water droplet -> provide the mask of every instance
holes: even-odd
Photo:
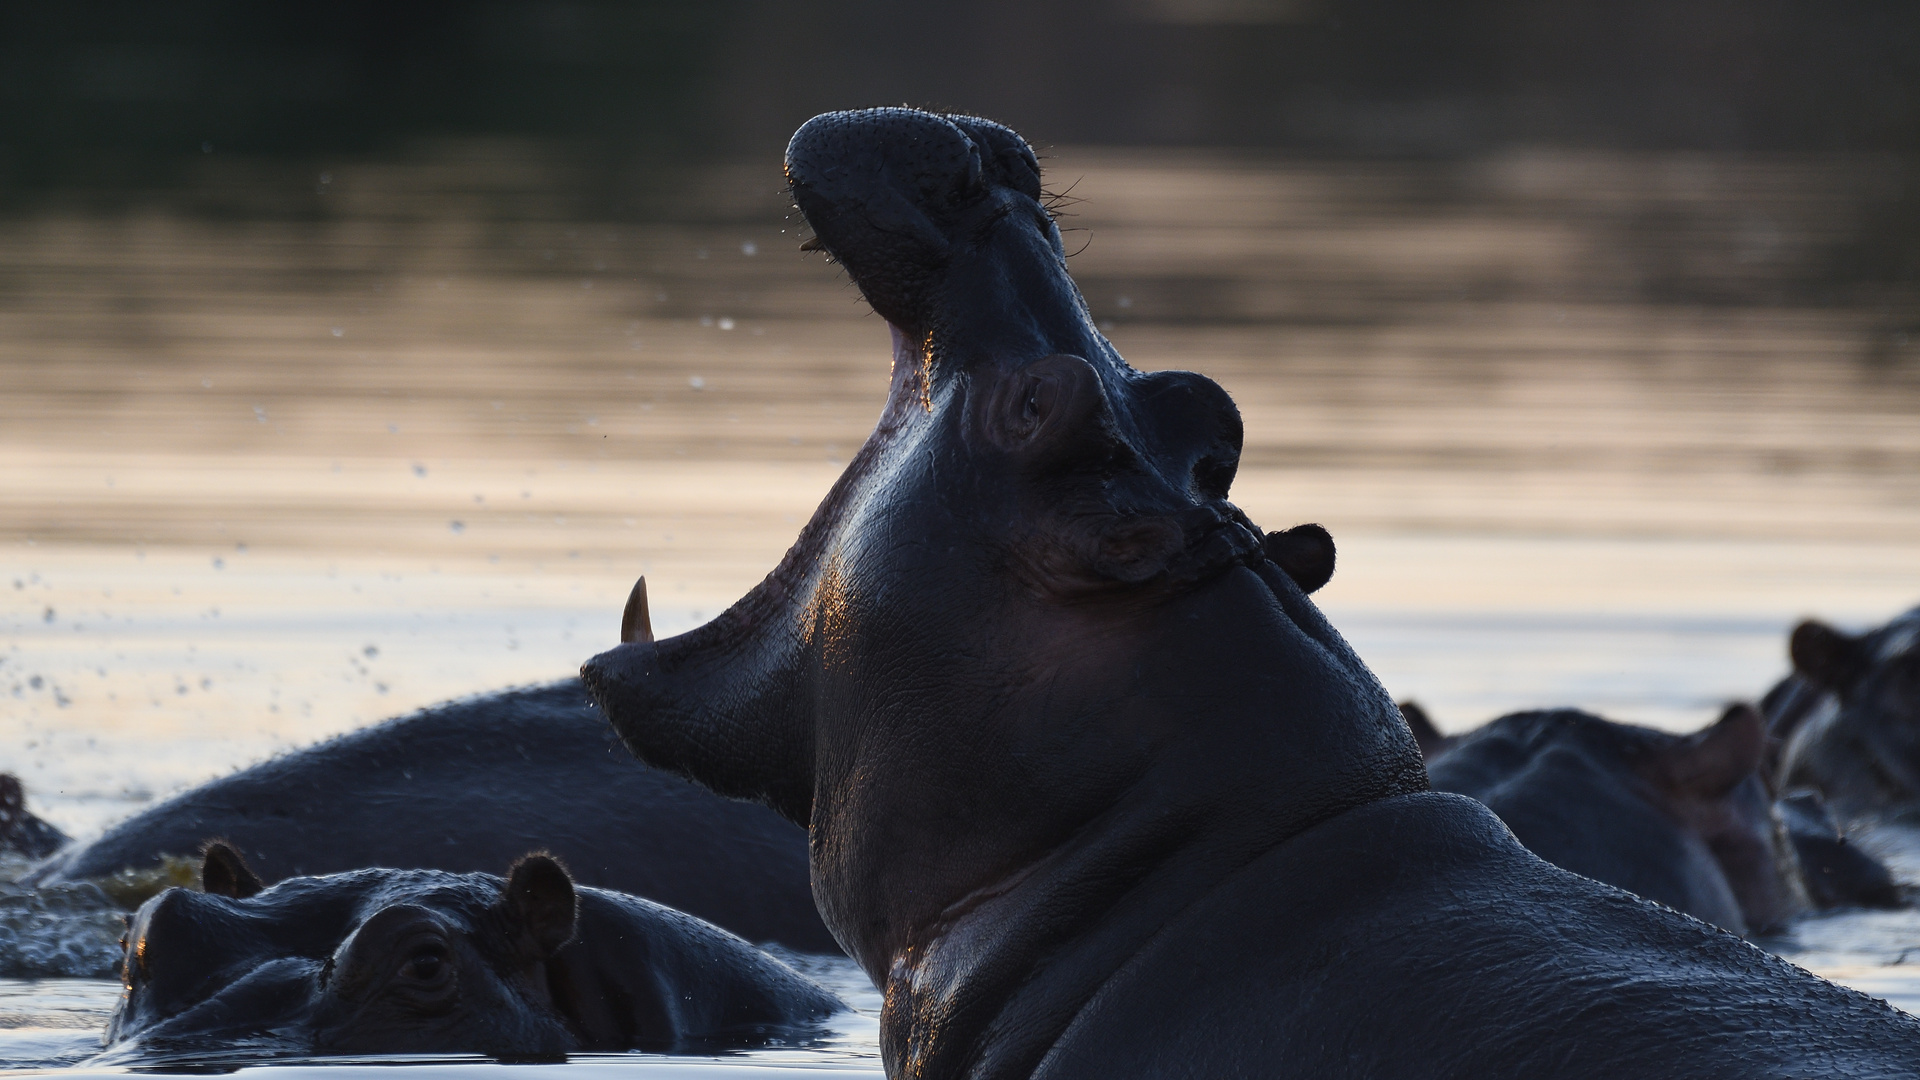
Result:
[[[377,645],[371,644],[364,646],[362,652],[364,656],[370,659],[378,657],[380,651]]]
[[[55,609],[49,606],[45,610],[43,616],[43,621],[47,623],[51,623],[55,621],[56,615]]]
[[[735,320],[730,317],[723,317],[718,320],[718,327],[724,331],[729,331],[735,328]]]
[[[741,243],[741,250],[743,255],[750,256],[757,254],[757,244],[751,241]]]
[[[466,526],[462,521],[454,520],[449,523],[450,531],[456,534],[463,533]]]
[[[696,375],[689,378],[688,383],[691,388],[696,391],[703,391],[706,386],[705,380],[701,377]]]
[[[211,564],[214,569],[219,570],[224,569],[224,559],[220,557],[216,556],[211,559]]]
[[[412,465],[412,472],[417,477],[425,477],[427,474],[427,468],[422,464],[416,463]]]
[[[344,329],[341,327],[332,327],[331,332],[332,336],[339,338],[344,336]]]

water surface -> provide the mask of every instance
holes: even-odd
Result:
[[[259,188],[291,180],[237,171],[214,178],[260,198],[216,219],[156,201],[112,214],[55,208],[0,222],[0,764],[23,778],[33,810],[82,837],[173,792],[294,746],[450,697],[561,677],[611,642],[633,576],[648,575],[657,629],[670,634],[713,616],[768,571],[867,431],[884,395],[888,336],[834,267],[801,254],[772,160],[690,175],[644,220],[578,220],[537,145],[457,144],[330,168],[319,212],[282,213]],[[1784,671],[1784,632],[1804,613],[1865,626],[1920,600],[1920,343],[1913,296],[1826,277],[1871,160],[1530,153],[1416,166],[1057,147],[1048,160],[1077,274],[1100,324],[1136,367],[1199,369],[1224,383],[1244,410],[1248,444],[1234,498],[1267,529],[1318,520],[1339,540],[1339,572],[1318,598],[1395,695],[1418,698],[1449,731],[1519,708],[1570,704],[1676,731],[1704,725],[1728,699],[1755,698]],[[1920,924],[1911,913],[1847,913],[1811,920],[1771,946],[1906,1008],[1920,1001]],[[95,979],[0,980],[0,1060],[60,1066],[85,1058],[116,988]],[[35,971],[96,972],[113,920],[74,916],[84,898],[0,896],[0,955]],[[752,1056],[762,1064],[873,1064],[873,993],[848,964],[827,973],[862,1003],[836,1044]]]

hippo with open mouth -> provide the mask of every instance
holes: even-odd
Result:
[[[264,884],[232,847],[214,842],[203,856],[204,893],[175,887],[146,902],[129,920],[123,963],[124,995],[105,1032],[106,1063],[220,1054],[267,1058],[286,1055],[480,1053],[506,1057],[553,1057],[572,1051],[701,1051],[815,1034],[820,1020],[842,1007],[833,995],[767,954],[699,919],[632,896],[575,886],[559,862],[538,853],[519,860],[506,877],[427,870],[371,869]]]
[[[814,893],[829,929],[885,992],[880,1041],[889,1076],[924,1078],[1182,1076],[1410,1077],[1911,1075],[1920,1068],[1920,1022],[1769,956],[1734,936],[1538,860],[1473,799],[1429,791],[1420,751],[1389,695],[1306,596],[1332,569],[1332,544],[1317,526],[1264,536],[1227,498],[1241,448],[1241,421],[1225,390],[1196,373],[1133,371],[1098,333],[1069,276],[1034,154],[1012,130],[975,118],[883,109],[822,115],[799,129],[786,155],[794,199],[817,235],[806,245],[837,258],[893,332],[892,388],[878,426],[775,571],[726,613],[687,634],[654,642],[642,631],[582,668],[588,686],[636,756],[809,826]]]

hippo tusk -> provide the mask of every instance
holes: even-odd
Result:
[[[645,578],[643,574],[636,582],[626,602],[620,626],[620,641],[624,643],[650,643],[655,640],[651,625]]]

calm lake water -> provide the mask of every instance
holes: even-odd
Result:
[[[23,778],[32,810],[82,838],[175,791],[294,746],[450,697],[560,677],[612,642],[632,578],[647,574],[657,629],[670,634],[713,616],[770,568],[873,422],[886,386],[887,332],[832,265],[800,254],[774,159],[716,167],[662,186],[654,221],[594,222],[570,213],[564,162],[530,145],[432,145],[407,158],[333,165],[321,176],[234,165],[208,172],[198,204],[162,197],[109,211],[58,206],[0,223],[0,764]],[[1069,192],[1070,261],[1103,328],[1136,367],[1202,370],[1232,391],[1246,416],[1247,450],[1234,497],[1265,528],[1321,521],[1340,543],[1339,573],[1318,598],[1395,695],[1419,699],[1451,731],[1523,706],[1578,705],[1623,720],[1688,731],[1783,675],[1785,630],[1802,614],[1865,626],[1920,601],[1920,304],[1888,287],[1828,283],[1824,270],[1857,232],[1875,161],[1533,153],[1419,166],[1058,147],[1048,161],[1050,186]],[[1769,944],[1836,979],[1920,1008],[1920,917],[1898,912],[1826,915]],[[116,985],[90,979],[0,980],[0,1065],[68,1065],[90,1052]],[[734,1075],[744,1065],[873,1068],[876,995],[849,963],[817,968],[858,1006],[828,1043],[711,1065],[647,1063],[653,1075]],[[56,898],[0,894],[0,964],[17,973],[21,942],[75,931]],[[1907,880],[1920,882],[1920,844],[1881,840]]]

